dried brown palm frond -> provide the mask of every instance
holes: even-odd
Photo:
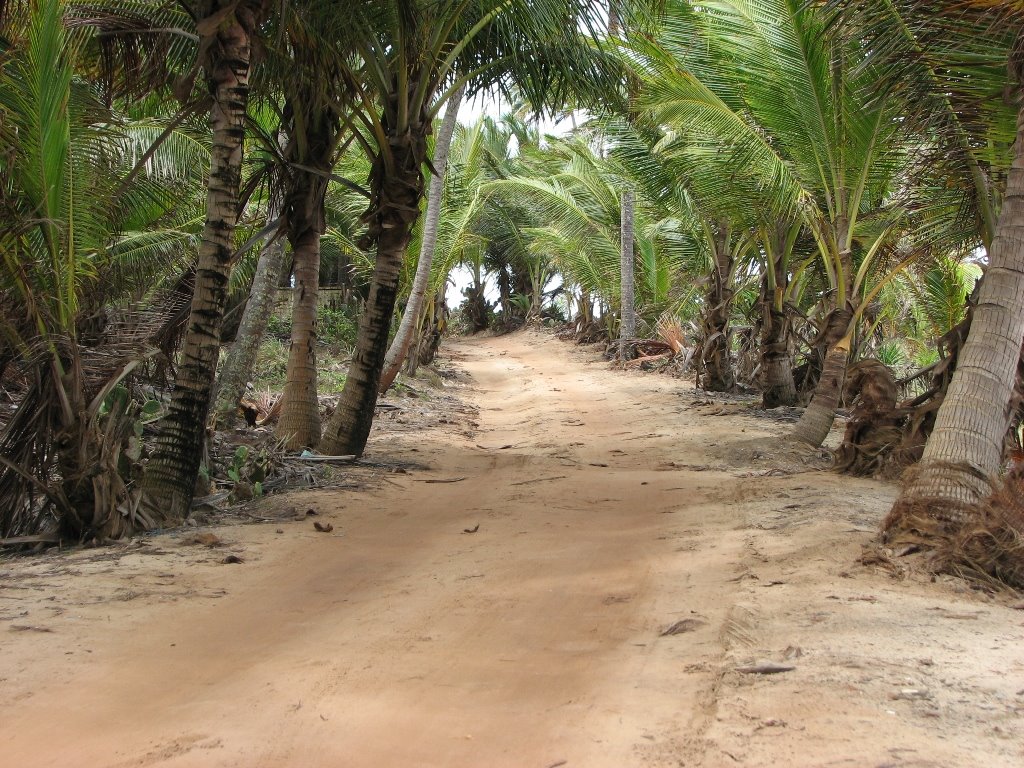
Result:
[[[890,369],[878,360],[864,359],[849,368],[845,389],[846,400],[853,403],[853,413],[846,426],[843,441],[834,456],[834,467],[837,471],[858,476],[876,476],[893,473],[890,459],[893,449],[900,443],[905,415],[897,406],[898,387]]]
[[[50,337],[25,350],[16,365],[28,383],[12,415],[0,429],[0,538],[55,532],[65,539],[112,538],[147,525],[138,508],[134,482],[142,474],[141,413],[146,399],[136,386],[152,379],[144,365],[160,353],[148,342],[155,328],[162,326],[172,308],[135,310],[121,309],[86,321],[88,345],[73,338]]]
[[[1024,464],[1018,464],[1001,483],[995,483],[993,493],[976,507],[974,516],[948,542],[947,546],[938,552],[943,569],[966,577],[984,580],[990,579],[1018,590],[1024,589]]]
[[[56,375],[54,365],[44,357],[31,366],[31,384],[0,435],[0,533],[3,538],[36,534],[47,531],[59,531],[64,537],[82,538],[110,521],[84,509],[89,487],[96,484],[113,485],[110,470],[120,478],[112,442],[121,435],[119,430],[100,431],[99,418],[87,418],[81,391],[81,372]],[[108,488],[92,507],[111,507]]]
[[[656,324],[656,328],[659,338],[663,340],[672,350],[674,354],[678,354],[687,347],[685,331],[679,320],[673,315],[669,313],[664,313],[658,320]]]

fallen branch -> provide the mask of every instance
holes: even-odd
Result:
[[[646,362],[651,362],[664,359],[668,359],[674,356],[674,353],[670,352],[666,352],[661,354],[644,356],[625,361],[624,365],[628,367],[631,366],[639,366]]]
[[[285,461],[293,460],[296,461],[318,463],[351,463],[357,460],[359,456],[353,455],[321,456],[315,455],[307,456],[300,455],[296,456],[290,456],[284,457]]]
[[[21,536],[0,539],[0,546],[17,546],[26,544],[49,543],[59,543],[61,539],[59,535],[55,533]]]
[[[559,479],[563,479],[567,476],[561,475],[562,476],[557,476],[537,478],[536,479],[520,481],[511,483],[510,485],[515,486],[528,484],[538,482],[551,481]]]

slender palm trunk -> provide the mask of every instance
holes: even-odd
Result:
[[[771,408],[796,405],[797,393],[793,373],[793,347],[792,320],[786,309],[783,299],[788,281],[788,275],[784,261],[784,244],[775,249],[773,273],[775,277],[774,290],[769,284],[767,273],[762,279],[761,288],[762,327],[761,332],[761,365],[763,373],[763,408]]]
[[[426,156],[426,137],[430,129],[430,119],[424,118],[415,131],[391,138],[390,149],[393,171],[378,157],[371,173],[373,206],[368,237],[377,242],[376,263],[365,308],[359,320],[356,348],[338,406],[328,423],[319,448],[323,453],[335,455],[346,454],[361,455],[365,448],[374,416],[378,391],[399,284],[400,271],[418,214],[424,186],[422,167]]]
[[[419,365],[429,365],[435,358],[446,327],[448,312],[444,287],[442,287],[429,303],[425,313],[423,326],[418,335],[415,350],[408,356],[406,369],[407,375],[414,375]]]
[[[853,310],[848,306],[845,310],[835,310],[830,314],[824,336],[827,344],[827,351],[822,372],[814,391],[812,398],[794,429],[793,438],[816,447],[822,445],[831,430],[842,395],[850,353],[851,341],[849,333],[853,319]]]
[[[319,442],[321,427],[317,386],[316,353],[319,267],[321,233],[315,228],[307,228],[293,241],[294,279],[291,335],[282,410],[275,433],[289,451],[314,446]]]
[[[841,401],[851,349],[856,309],[853,294],[854,275],[852,254],[848,248],[849,218],[841,213],[835,223],[834,238],[839,250],[839,263],[843,272],[838,306],[829,314],[823,338],[827,350],[821,376],[816,384],[811,400],[794,429],[793,439],[818,447],[824,443],[835,421],[835,412]]]
[[[811,400],[794,429],[793,438],[816,447],[822,445],[827,437],[835,421],[835,412],[839,405],[845,381],[850,351],[848,343],[832,346],[827,353],[821,377]]]
[[[990,492],[990,479],[1001,466],[1005,437],[1011,416],[1009,407],[1024,338],[1024,101],[1018,109],[1014,159],[986,270],[967,339],[960,353],[956,369],[915,475],[904,489],[886,524],[889,529],[898,528],[907,520],[899,510],[925,511],[936,521],[958,525],[970,515],[968,508]]]
[[[634,248],[634,192],[632,188],[627,188],[622,192],[621,201],[620,251],[621,303],[619,345],[619,360],[626,360],[626,343],[636,335]]]
[[[229,426],[237,420],[239,404],[252,377],[258,350],[272,313],[273,307],[285,260],[285,245],[283,237],[275,234],[264,246],[260,254],[252,285],[235,340],[219,374],[214,398],[215,418],[218,426]],[[276,218],[280,212],[275,209],[270,218]]]
[[[512,288],[508,264],[502,264],[500,268],[497,270],[496,281],[499,293],[499,305],[501,309],[503,320],[507,326],[511,318],[512,310],[511,302]]]
[[[247,8],[242,5],[218,24],[207,70],[213,93],[211,166],[207,191],[207,215],[199,254],[192,305],[171,400],[143,481],[143,508],[155,528],[182,521],[189,513],[203,450],[206,423],[220,346],[220,337],[233,251],[233,236],[237,218],[239,186],[243,152],[244,125],[249,93],[250,31],[255,25]],[[217,3],[211,15],[223,10]]]
[[[316,333],[320,271],[321,237],[326,229],[325,196],[340,128],[332,107],[322,106],[307,84],[286,105],[286,117],[290,118],[288,128],[289,140],[284,153],[291,164],[287,177],[288,187],[285,202],[285,213],[294,261],[294,282],[291,335],[282,410],[275,432],[289,450],[316,446],[320,439],[321,426],[317,385],[316,354]]]
[[[730,392],[735,386],[735,376],[730,358],[729,341],[729,324],[734,293],[731,283],[732,278],[733,260],[727,229],[723,225],[720,235],[715,238],[715,261],[710,288],[706,297],[706,309],[702,320],[704,340],[701,363],[703,370],[701,385],[705,391]]]
[[[445,114],[435,142],[433,164],[436,174],[431,178],[420,252],[415,275],[409,298],[399,328],[386,356],[379,389],[381,395],[390,387],[400,370],[415,336],[431,272],[441,212],[448,155],[465,86],[461,86],[451,97],[447,105]]]

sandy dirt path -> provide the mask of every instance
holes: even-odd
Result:
[[[900,581],[857,560],[895,492],[891,485],[735,458],[734,443],[783,434],[786,427],[736,401],[710,400],[676,379],[612,371],[593,354],[535,332],[453,343],[448,354],[466,374],[459,396],[479,409],[472,426],[443,418],[425,431],[375,437],[369,456],[402,458],[424,465],[366,492],[304,491],[260,503],[315,509],[335,530],[317,534],[309,521],[217,528],[226,547],[205,551],[175,532],[108,555],[88,551],[0,562],[0,766],[335,767],[622,768],[628,766],[1018,766],[1024,764],[1024,614],[1008,599],[986,597],[955,582]],[[766,662],[792,668],[771,675],[745,671]],[[227,551],[244,562],[221,564]]]

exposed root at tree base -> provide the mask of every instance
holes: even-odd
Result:
[[[937,573],[949,573],[990,588],[1024,590],[1024,465],[1018,465],[1001,481],[993,481],[993,492],[977,505],[951,509],[949,500],[937,498],[898,501],[882,525],[886,544],[899,549],[920,548],[930,551],[929,568]],[[949,510],[941,514],[936,510]]]

